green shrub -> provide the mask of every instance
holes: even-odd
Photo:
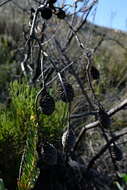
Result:
[[[36,95],[39,89],[32,87],[27,84],[25,80],[21,81],[22,82],[15,81],[10,84],[10,90],[9,88],[10,96],[10,101],[6,108],[3,108],[0,113],[0,156],[4,158],[0,160],[0,165],[2,169],[1,177],[3,178],[6,184],[9,189],[14,189],[16,185],[18,177],[18,187],[20,190],[24,189],[29,189],[34,182],[34,180],[37,174],[37,171],[35,171],[36,161],[37,156],[36,151],[36,146],[38,138],[37,133],[39,128],[41,135],[42,139],[44,138],[51,143],[60,144],[61,140],[61,136],[64,126],[66,126],[67,116],[67,105],[61,102],[56,102],[56,107],[55,111],[51,116],[47,116],[39,112],[39,121],[38,123],[35,107],[35,101]]]

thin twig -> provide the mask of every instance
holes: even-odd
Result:
[[[75,147],[74,145],[74,149],[75,151],[79,143],[85,132],[91,129],[98,127],[99,123],[100,124],[99,120],[96,121],[91,123],[86,125],[86,126],[82,128],[76,140]],[[125,99],[125,100],[115,107],[109,110],[107,113],[110,117],[119,111],[123,109],[127,106],[127,99]]]
[[[108,141],[106,145],[104,145],[98,153],[92,158],[87,167],[87,171],[88,170],[92,167],[96,160],[100,158],[104,153],[108,148],[109,150],[110,145],[116,141],[121,137],[127,134],[124,134],[126,133],[119,135],[118,136],[114,136],[111,140]]]
[[[81,81],[79,77],[76,73],[72,66],[70,66],[69,69],[69,73],[73,75],[74,76],[76,80],[79,85],[79,86],[82,91],[82,92],[86,99],[92,109],[94,109],[94,107],[88,95],[87,96],[87,92],[85,91]],[[56,44],[59,52],[60,54],[64,59],[62,60],[64,60],[69,64],[71,62],[68,57],[65,53],[66,52],[63,52],[59,42],[55,39]]]
[[[68,39],[65,44],[63,50],[64,52],[66,50],[74,36],[82,27],[84,25],[85,25],[86,22],[91,10],[92,10],[93,6],[98,2],[95,0],[90,4],[92,5],[88,5],[90,6],[86,8],[85,11],[86,13],[87,11],[85,18],[82,22],[83,23],[79,24],[79,26],[76,26],[78,27],[74,30],[75,32],[76,33],[73,32]]]
[[[13,0],[7,0],[3,1],[1,4],[0,2],[0,7],[11,1]]]
[[[20,181],[22,174],[22,170],[25,157],[26,151],[26,145],[25,148],[24,148],[21,160],[19,169],[18,180]]]
[[[78,114],[73,114],[69,117],[72,119],[78,118],[91,115],[97,115],[98,112],[96,111],[92,111],[90,112],[85,112]]]

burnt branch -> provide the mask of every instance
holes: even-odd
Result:
[[[91,4],[92,5],[90,5],[84,9],[84,12],[86,12],[85,20],[84,18],[83,21],[77,26],[76,27],[71,34],[65,43],[63,50],[64,51],[65,51],[71,42],[76,33],[86,24],[87,20],[88,17],[92,9],[97,2],[98,1],[94,0]]]
[[[77,147],[81,139],[85,133],[87,131],[91,129],[95,128],[99,126],[100,122],[99,120],[98,120],[94,122],[86,125],[86,126],[82,128],[76,140],[75,147],[74,145],[74,150],[72,151],[76,150]],[[127,99],[126,99],[123,101],[118,105],[108,111],[108,115],[111,117],[112,116],[118,112],[123,109],[127,106]]]
[[[11,1],[13,0],[6,0],[0,3],[0,7],[6,4]]]
[[[121,137],[125,135],[127,135],[127,133],[123,133],[115,136],[107,142],[107,144],[103,146],[99,152],[92,158],[87,167],[88,171],[91,167],[92,169],[92,167],[96,160],[100,158],[105,152],[105,151],[109,149],[111,144],[115,142]]]

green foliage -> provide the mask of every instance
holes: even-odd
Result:
[[[9,186],[16,186],[16,179],[18,178],[18,190],[30,189],[37,175],[36,166],[37,153],[36,152],[36,145],[38,140],[38,136],[37,132],[39,131],[42,139],[44,138],[51,143],[59,144],[61,136],[63,129],[66,125],[67,117],[67,105],[61,102],[56,102],[56,107],[55,111],[51,116],[47,116],[39,112],[39,121],[38,121],[35,108],[35,98],[37,93],[39,89],[29,86],[25,80],[20,82],[16,81],[10,83],[10,90],[9,88],[10,96],[10,100],[6,108],[3,108],[0,113],[0,153],[3,158],[0,162],[0,164],[2,167],[2,172],[1,176],[5,179],[6,184]]]
[[[67,105],[64,103],[60,101],[61,102],[56,102],[56,108],[53,114],[49,116],[43,115],[41,115],[40,119],[40,123],[42,123],[43,131],[45,138],[51,143],[55,143],[57,145],[61,139],[60,140],[63,130],[63,129],[67,124]]]
[[[123,190],[127,188],[127,174],[125,173],[118,173],[119,180],[114,182],[114,183],[116,186],[118,190]]]
[[[30,115],[32,114],[33,110],[34,99],[33,96],[35,96],[36,91],[34,88],[32,89],[26,84],[24,82],[21,84],[16,81],[10,84],[10,105],[6,108],[2,110],[1,109],[0,118],[0,153],[3,158],[4,159],[0,161],[0,165],[2,165],[2,175],[10,186],[14,186],[14,183],[16,186],[16,180],[17,176],[21,157],[27,137],[29,131],[33,125],[33,124],[30,123]]]
[[[4,183],[2,179],[0,177],[0,190],[5,190]]]
[[[33,184],[36,177],[38,173],[37,172],[36,164],[37,156],[36,152],[37,136],[37,130],[36,126],[33,125],[33,128],[32,125],[28,135],[27,136],[26,144],[24,150],[21,161],[19,171],[18,186],[18,190],[26,190],[31,189],[31,187]]]
[[[127,185],[127,174],[125,173],[119,173],[119,177],[123,180],[126,185]]]

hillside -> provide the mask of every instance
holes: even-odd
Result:
[[[107,77],[111,83],[117,87],[122,86],[125,82],[126,84],[127,77],[125,71],[126,70],[127,52],[126,46],[127,40],[127,34],[121,31],[117,31],[115,30],[97,26],[90,23],[85,24],[82,28],[81,28],[78,34],[80,39],[83,43],[86,48],[94,48],[100,43],[94,55],[95,65],[96,63],[98,68],[104,67],[107,72],[107,74],[112,76],[107,76]],[[26,24],[28,22],[27,19],[23,19],[27,16],[25,14],[23,18],[22,17],[23,23],[21,23],[20,18],[13,15],[17,15],[17,13],[10,15],[9,14],[10,19],[8,20],[8,14],[5,13],[7,12],[3,12],[1,16],[0,27],[0,36],[5,38],[5,41],[7,36],[7,42],[11,43],[9,45],[3,43],[7,43],[6,42],[2,42],[2,38],[1,43],[2,51],[4,51],[8,52],[9,59],[11,59],[11,62],[15,62],[13,54],[15,54],[17,48],[22,47],[23,34],[22,30],[23,28],[23,24]],[[63,43],[66,37],[67,31],[67,27],[66,23],[62,21],[59,23],[54,19],[49,22],[50,26],[47,30],[49,32],[49,36],[52,36],[52,32],[56,32],[57,39],[61,44],[65,44]],[[73,39],[71,44],[70,44],[68,53],[72,60],[73,59],[78,60],[78,57],[80,57],[81,51],[80,52],[77,43],[77,41]],[[1,52],[1,69],[0,70],[6,72],[2,68],[3,66],[4,67],[6,61],[4,57]],[[18,71],[21,65],[17,65],[16,68],[7,68],[7,67],[11,67],[10,63],[8,66],[6,65],[6,69],[5,70],[11,69],[15,71],[17,67]],[[1,74],[1,78],[0,83],[2,85],[2,75],[4,74]],[[56,25],[60,24],[58,30],[55,29],[57,29]],[[62,30],[63,32],[61,33],[58,31]],[[11,45],[11,47],[5,47],[8,46]]]

